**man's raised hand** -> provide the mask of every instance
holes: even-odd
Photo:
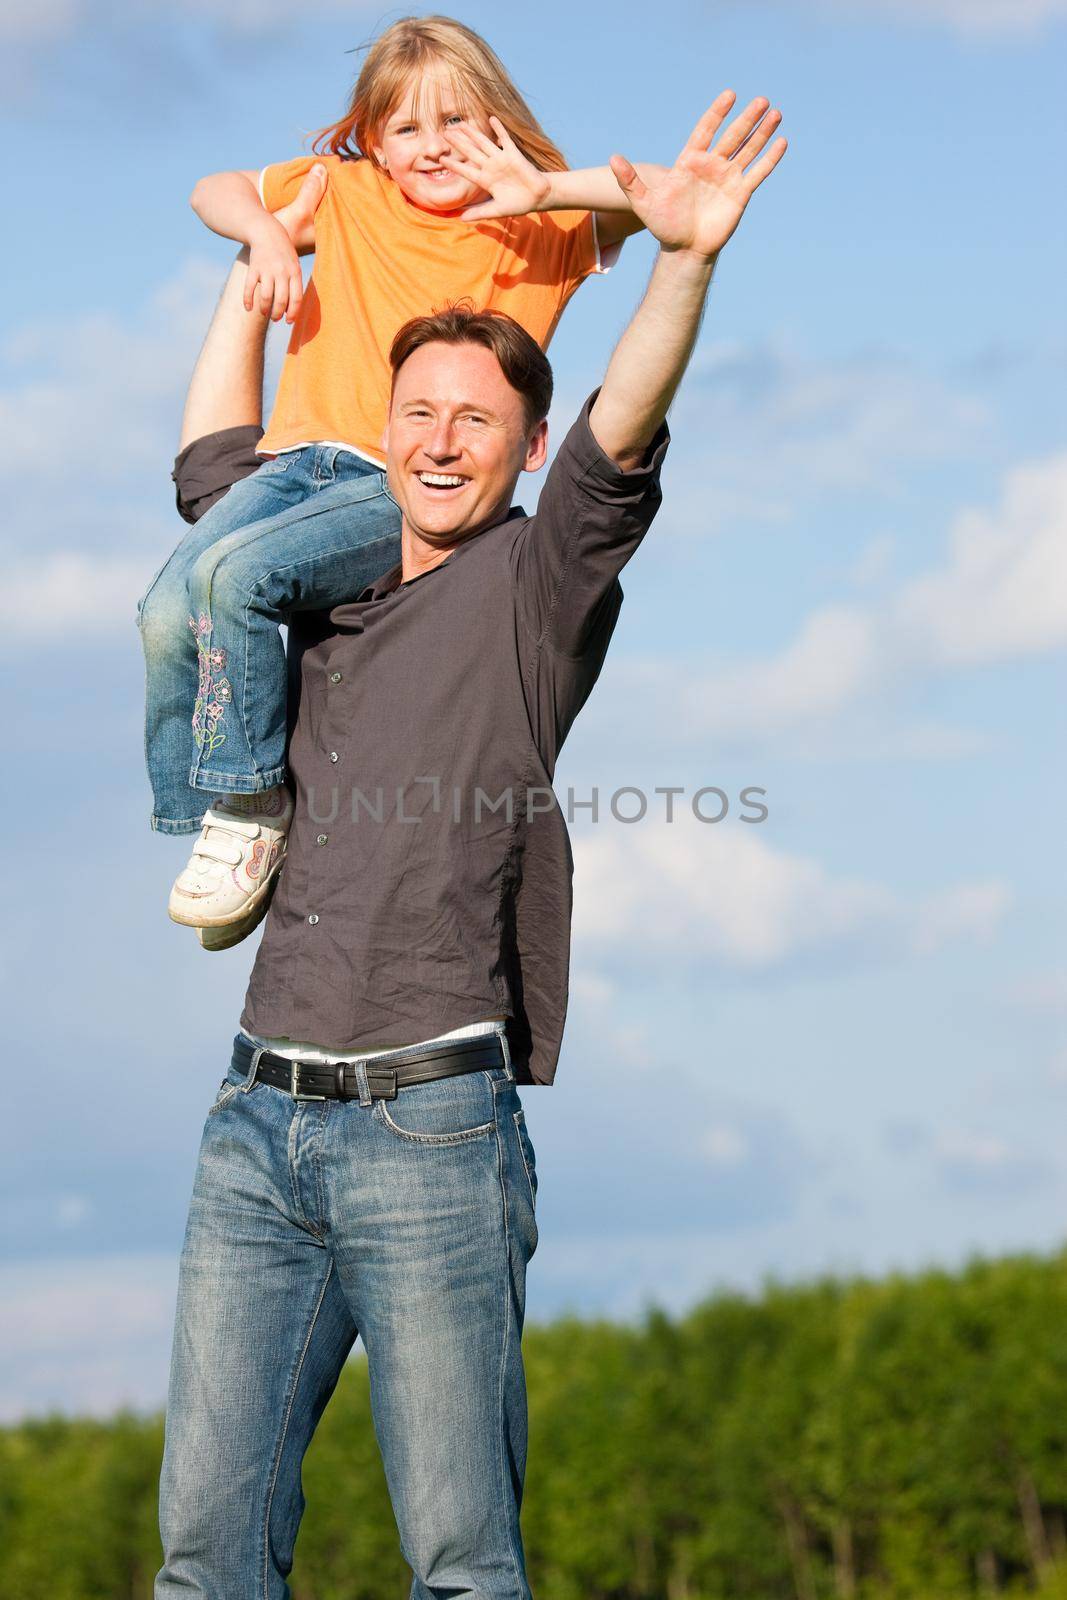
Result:
[[[783,135],[767,146],[782,116],[764,97],[757,97],[724,129],[714,150],[708,149],[736,99],[732,90],[722,92],[700,119],[672,167],[654,182],[646,184],[626,157],[613,155],[610,166],[632,209],[665,250],[685,250],[708,261],[714,258],[734,232],[752,194],[785,153],[787,142]]]

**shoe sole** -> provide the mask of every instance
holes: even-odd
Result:
[[[273,865],[267,878],[247,900],[235,911],[224,916],[208,917],[194,911],[183,915],[168,907],[168,914],[172,920],[180,925],[198,928],[219,928],[232,927],[248,918],[260,905],[268,894],[273,892],[273,886],[285,860],[285,851]]]
[[[237,924],[225,928],[197,927],[195,931],[202,948],[210,952],[218,951],[230,948],[241,942],[253,932],[265,918],[278,881],[278,875],[275,874],[270,884],[269,891],[263,900],[250,915]]]

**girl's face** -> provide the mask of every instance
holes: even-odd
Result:
[[[424,209],[436,212],[456,211],[486,198],[485,191],[441,165],[441,160],[450,154],[449,129],[464,123],[493,137],[485,113],[466,113],[458,104],[447,72],[438,68],[410,81],[401,98],[387,118],[372,149],[373,157],[393,178],[410,201]]]

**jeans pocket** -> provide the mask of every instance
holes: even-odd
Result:
[[[218,1089],[214,1100],[208,1111],[208,1116],[213,1115],[224,1107],[247,1081],[246,1076],[238,1069],[232,1066],[228,1070]]]
[[[531,1202],[536,1210],[538,1182],[535,1151],[526,1124],[524,1108],[520,1108],[513,1113],[520,1151],[530,1190]]]
[[[474,1071],[399,1088],[395,1100],[375,1099],[372,1112],[380,1125],[402,1141],[429,1146],[451,1145],[489,1137],[496,1127],[495,1097],[492,1079],[486,1071]]]

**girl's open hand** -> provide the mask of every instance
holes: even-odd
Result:
[[[713,151],[708,148],[737,97],[729,89],[720,94],[699,121],[673,165],[654,182],[646,185],[626,157],[612,156],[611,169],[637,216],[666,250],[686,250],[705,259],[713,258],[733,234],[752,194],[786,152],[787,140],[781,136],[766,148],[782,116],[764,97],[756,97],[726,128]]]
[[[495,142],[470,124],[448,128],[451,151],[440,158],[442,166],[464,178],[489,195],[490,199],[465,208],[461,213],[462,219],[470,221],[524,215],[536,210],[549,191],[549,180],[520,151],[498,118],[491,116],[488,120],[499,143]]]
[[[254,310],[276,322],[284,316],[290,324],[294,322],[303,297],[303,278],[296,250],[284,226],[269,214],[265,214],[264,225],[251,244],[243,297],[246,310]]]

